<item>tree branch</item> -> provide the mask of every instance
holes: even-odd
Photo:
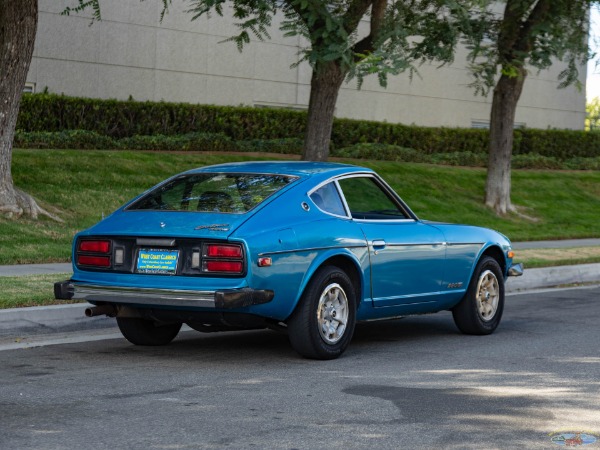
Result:
[[[356,44],[353,49],[355,53],[361,54],[374,51],[375,43],[379,36],[380,32],[383,27],[388,4],[387,0],[374,0],[372,5],[371,14],[370,31],[369,35],[364,38]]]
[[[521,27],[517,41],[515,44],[515,49],[520,52],[530,52],[533,46],[535,37],[533,32],[534,28],[547,19],[551,8],[551,0],[539,0]]]
[[[350,4],[343,17],[344,29],[348,35],[354,32],[357,28],[359,23],[362,18],[366,13],[369,7],[373,4],[373,0],[353,0]]]
[[[516,43],[519,39],[521,24],[528,10],[532,7],[536,0],[525,1],[523,0],[507,0],[499,32],[498,39],[499,59],[509,61],[513,59],[513,53]]]

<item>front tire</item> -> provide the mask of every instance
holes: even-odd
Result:
[[[505,294],[503,273],[497,261],[491,257],[485,256],[478,263],[466,293],[460,303],[453,308],[452,313],[456,325],[463,334],[484,335],[491,334],[499,326],[503,311]]]
[[[182,326],[182,323],[175,323],[163,324],[150,320],[138,318],[121,318],[117,317],[117,323],[121,332],[126,339],[133,344],[144,346],[159,346],[168,344],[176,337]]]
[[[332,266],[327,266],[318,270],[309,283],[297,307],[288,322],[288,334],[291,345],[300,355],[308,358],[324,360],[337,358],[344,352],[352,338],[355,326],[357,300],[353,285],[348,276],[339,268]]]

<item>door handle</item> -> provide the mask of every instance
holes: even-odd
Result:
[[[377,239],[372,241],[372,245],[375,249],[375,247],[379,247],[382,248],[386,246],[386,242],[385,241],[381,239]]]

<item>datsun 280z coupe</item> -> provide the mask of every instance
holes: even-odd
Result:
[[[464,333],[482,335],[493,333],[502,318],[505,278],[522,274],[522,264],[514,264],[510,241],[502,234],[485,228],[421,221],[391,188],[371,169],[342,164],[301,162],[241,162],[205,167],[178,174],[140,195],[91,228],[76,235],[73,246],[73,277],[54,286],[57,299],[84,299],[93,305],[86,310],[86,316],[104,315],[113,316],[126,340],[138,345],[163,345],[173,341],[183,324],[201,332],[268,328],[285,329],[293,348],[302,356],[318,359],[332,359],[341,355],[351,340],[357,322],[450,310],[458,329]]]

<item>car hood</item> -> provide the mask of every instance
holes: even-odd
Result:
[[[152,236],[156,237],[165,236],[193,238],[203,238],[226,239],[237,228],[250,217],[250,214],[232,214],[193,212],[135,211],[120,210],[105,219],[87,230],[82,234],[105,235]]]

